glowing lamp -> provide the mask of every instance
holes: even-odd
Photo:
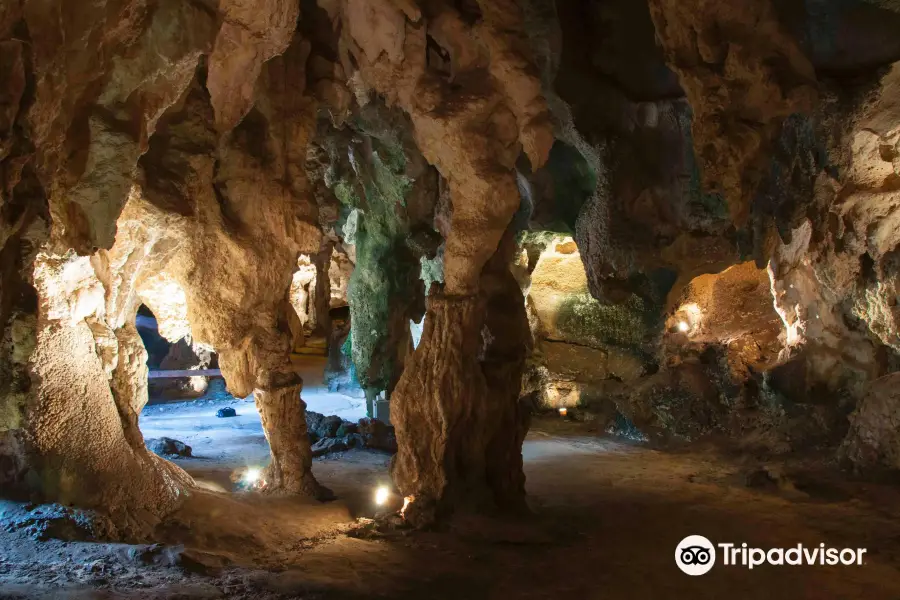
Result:
[[[259,482],[262,472],[260,468],[248,468],[243,477],[244,482],[249,485],[254,485]]]
[[[683,333],[687,332],[690,328],[689,324],[685,321],[680,321],[678,324],[678,330]]]
[[[381,486],[376,490],[375,497],[375,503],[380,506],[384,505],[387,501],[389,497],[390,493],[389,489],[385,486]]]
[[[558,410],[559,414],[563,417],[567,416],[567,408],[565,407],[560,407]]]

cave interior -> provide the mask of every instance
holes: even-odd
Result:
[[[0,0],[0,598],[159,599],[254,598],[723,598],[900,598],[900,6],[893,0],[271,0]],[[739,549],[798,548],[820,549],[821,561],[746,564]],[[720,550],[703,578],[696,548],[683,554],[690,535]]]

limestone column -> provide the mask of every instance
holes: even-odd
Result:
[[[394,391],[392,418],[400,444],[392,469],[393,480],[402,494],[413,499],[404,515],[414,525],[424,525],[448,513],[461,504],[478,507],[491,499],[485,476],[485,451],[491,437],[485,402],[488,389],[477,358],[481,339],[482,303],[478,295],[458,296],[435,294],[429,298],[422,340]]]
[[[486,450],[486,477],[498,506],[515,510],[524,509],[525,481],[521,448],[530,423],[531,409],[519,403],[526,359],[530,355],[533,345],[521,288],[509,268],[513,252],[516,248],[514,231],[508,229],[496,253],[486,265],[481,278],[482,295],[485,299],[485,320],[480,361],[488,389],[486,402],[491,433]]]
[[[271,462],[266,472],[267,487],[287,493],[295,493],[319,497],[325,492],[311,473],[312,459],[305,415],[306,406],[300,396],[302,381],[298,375],[292,373],[268,376],[259,381],[254,391],[255,402],[260,414],[265,435],[270,447]]]
[[[330,494],[316,482],[311,470],[311,453],[305,415],[305,403],[301,400],[302,379],[290,361],[290,335],[280,327],[290,309],[285,303],[281,311],[281,318],[267,327],[259,327],[250,332],[237,347],[220,352],[220,366],[230,392],[241,397],[253,393],[265,435],[270,447],[271,461],[264,474],[266,492],[303,494],[321,498]]]

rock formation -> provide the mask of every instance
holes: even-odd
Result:
[[[300,376],[291,354],[314,340],[328,353],[329,386],[362,389],[374,414],[388,403],[398,439],[393,482],[409,502],[404,516],[420,526],[460,509],[521,509],[524,487],[520,450],[531,408],[571,408],[578,417],[602,421],[605,429],[654,442],[691,441],[711,434],[758,453],[811,449],[846,459],[859,468],[897,468],[896,400],[888,388],[900,366],[897,210],[900,200],[900,14],[895,3],[879,0],[810,3],[552,0],[100,0],[83,6],[54,0],[13,0],[0,6],[0,478],[3,493],[105,510],[123,535],[142,536],[177,506],[195,484],[180,468],[147,451],[137,425],[147,395],[147,355],[134,323],[142,303],[156,316],[161,336],[215,352],[231,393],[255,398],[271,450],[266,491],[327,496],[314,478]],[[416,349],[410,323],[424,331]]]

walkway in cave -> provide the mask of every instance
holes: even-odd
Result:
[[[156,599],[421,598],[663,598],[722,599],[741,589],[741,598],[866,598],[870,600],[900,598],[900,494],[896,487],[849,482],[807,465],[767,465],[774,478],[757,478],[759,464],[736,462],[711,452],[661,452],[601,437],[587,436],[575,425],[540,419],[533,428],[523,448],[532,516],[524,519],[457,518],[444,532],[378,531],[357,517],[372,516],[371,490],[387,477],[388,456],[356,450],[314,461],[315,476],[338,492],[339,500],[323,504],[281,498],[196,492],[159,534],[188,546],[185,568],[167,566],[163,550],[156,547],[32,541],[23,531],[0,533],[0,598]],[[718,566],[702,578],[684,576],[672,561],[675,545],[688,534],[705,534],[716,542],[743,542],[767,548],[797,545],[868,548],[865,564],[858,567],[763,567],[752,570]],[[6,504],[6,519],[21,508]],[[228,560],[241,566],[217,567]]]

